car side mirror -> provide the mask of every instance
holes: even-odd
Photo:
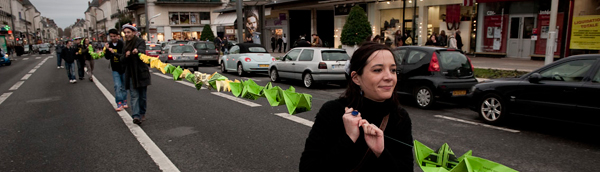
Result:
[[[534,73],[530,75],[528,79],[530,83],[539,83],[539,82],[542,78],[542,76],[538,73]]]

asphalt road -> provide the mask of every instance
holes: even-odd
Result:
[[[310,127],[277,115],[288,112],[285,106],[271,107],[264,98],[254,101],[232,98],[231,93],[217,93],[213,90],[197,90],[182,82],[176,82],[155,70],[152,75],[152,84],[148,89],[148,120],[143,123],[141,128],[164,155],[163,160],[154,156],[147,143],[140,141],[141,134],[132,130],[131,125],[125,122],[114,109],[99,87],[87,80],[80,80],[75,84],[69,84],[65,70],[56,68],[56,57],[45,59],[51,55],[18,56],[12,66],[0,66],[0,95],[9,96],[0,105],[0,171],[160,171],[160,162],[170,161],[180,171],[297,171],[300,158]],[[473,155],[492,160],[521,171],[596,171],[595,163],[600,156],[600,142],[595,138],[598,128],[520,117],[515,118],[514,122],[492,127],[477,125],[481,121],[476,114],[460,104],[443,104],[435,110],[421,110],[412,105],[410,98],[404,97],[402,103],[412,117],[414,138],[434,149],[447,142],[458,156],[473,149]],[[293,85],[297,92],[313,94],[313,110],[295,115],[301,119],[312,121],[322,104],[339,96],[345,90],[336,85],[326,85],[313,89],[303,88],[300,81],[284,81],[273,84],[286,89]],[[95,72],[96,81],[114,96],[112,77],[107,60],[97,60]],[[267,74],[255,74],[241,78],[232,73],[226,73],[230,79],[243,79],[252,78],[260,85],[266,85],[269,81]],[[218,66],[200,67],[201,72],[212,73],[219,70]],[[42,62],[44,62],[28,79],[22,78]],[[19,81],[25,81],[15,90],[11,90]],[[470,121],[475,123],[460,122],[455,119]],[[415,163],[415,171],[419,171]]]

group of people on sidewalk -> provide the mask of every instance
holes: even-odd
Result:
[[[123,26],[122,31],[125,35],[125,41],[120,38],[120,32],[116,29],[109,29],[110,42],[104,45],[105,58],[110,61],[110,67],[112,71],[115,93],[115,99],[117,106],[116,111],[121,111],[129,106],[127,102],[127,89],[131,97],[131,105],[133,109],[132,122],[139,125],[146,120],[147,96],[147,87],[151,84],[149,67],[139,58],[138,53],[145,52],[146,48],[144,40],[138,37],[137,27],[127,24]],[[79,69],[79,79],[83,81],[84,75],[84,63],[89,76],[89,80],[93,82],[93,76],[94,62],[88,48],[90,44],[87,38],[82,39],[75,39],[75,46],[71,40],[65,42],[65,47],[60,42],[56,49],[58,61],[58,69],[63,68],[61,65],[61,59],[65,61],[65,65],[70,83],[76,83],[75,74],[75,60]]]
[[[280,37],[278,36],[272,35],[271,40],[271,44],[272,52],[275,52],[276,49],[278,49],[278,52],[281,53],[282,53],[282,49],[283,47],[283,52],[286,52],[287,46],[287,39],[286,34],[282,34],[284,35]]]
[[[426,45],[437,46],[452,48],[460,50],[462,50],[463,45],[461,36],[460,35],[461,31],[457,31],[454,33],[450,33],[450,35],[446,35],[445,31],[443,29],[440,34],[435,33],[429,36],[427,40]]]

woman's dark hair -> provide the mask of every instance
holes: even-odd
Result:
[[[374,53],[379,50],[390,51],[394,57],[395,62],[395,56],[392,50],[388,47],[384,45],[372,42],[366,42],[361,45],[361,47],[354,52],[350,61],[350,76],[354,70],[359,76],[363,74],[365,68],[368,63],[369,57]],[[349,103],[348,107],[351,107],[358,110],[362,109],[362,104],[364,97],[361,93],[361,87],[352,81],[352,75],[348,81],[348,86],[346,90],[340,97],[348,99]],[[394,104],[399,104],[398,98],[396,93],[396,89],[395,87],[391,99]]]

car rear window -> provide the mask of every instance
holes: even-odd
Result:
[[[347,53],[343,51],[322,51],[322,60],[325,61],[345,61],[349,59],[349,57]]]
[[[203,49],[201,50],[210,49],[216,49],[215,45],[212,43],[196,43],[195,46],[196,49]]]
[[[249,52],[254,53],[267,53],[266,49],[262,47],[250,47],[248,48]]]
[[[185,46],[173,46],[171,49],[171,53],[194,53],[194,51],[195,51],[193,47],[188,45],[183,45]]]
[[[155,45],[147,45],[146,48],[146,50],[161,50],[161,48],[159,46]]]
[[[439,60],[442,71],[443,72],[445,72],[446,76],[451,77],[465,77],[472,76],[473,74],[473,70],[471,69],[471,65],[469,61],[465,55],[459,52],[455,51],[441,51],[438,55],[438,60]]]

